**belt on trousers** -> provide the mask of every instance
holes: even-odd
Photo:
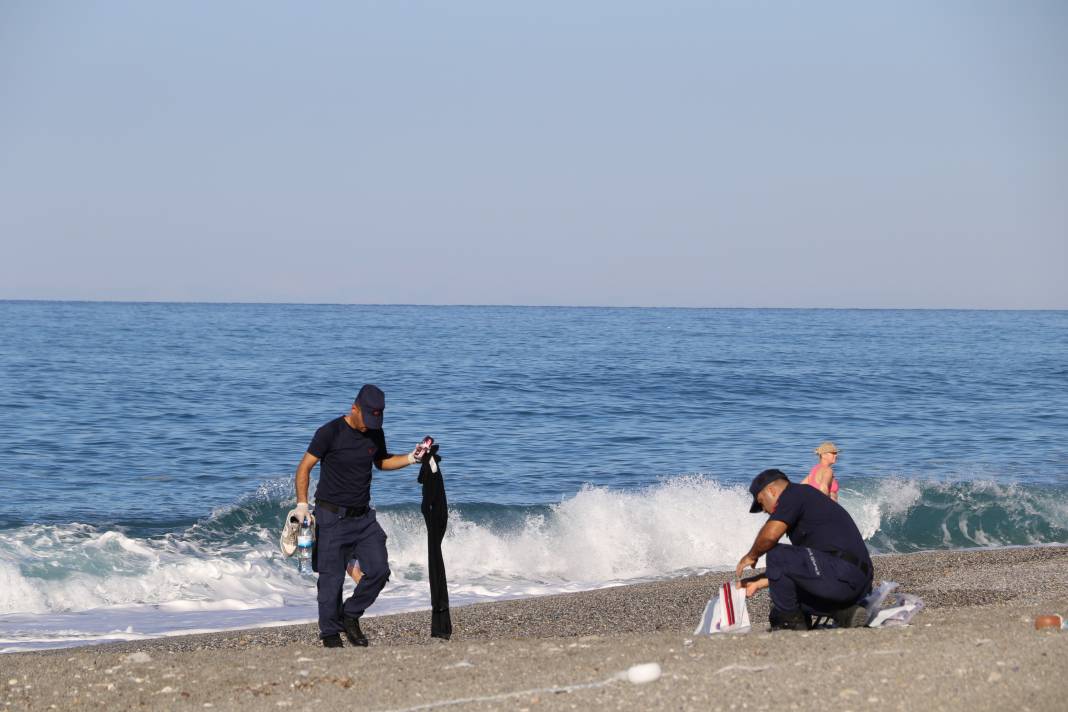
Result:
[[[343,518],[352,518],[364,516],[369,510],[369,506],[365,505],[360,507],[344,507],[332,504],[332,503],[316,499],[316,505],[339,515]]]
[[[841,559],[851,564],[861,570],[866,575],[871,575],[871,568],[868,562],[862,561],[855,556],[848,552],[836,550],[832,550],[823,552]]]

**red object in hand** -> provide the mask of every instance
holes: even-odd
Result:
[[[434,439],[428,435],[418,444],[413,452],[414,459],[420,460],[425,456],[434,442]]]

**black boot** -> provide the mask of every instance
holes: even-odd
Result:
[[[790,612],[785,612],[773,606],[770,611],[769,620],[771,630],[808,630],[808,625],[806,616],[799,610]]]
[[[346,636],[349,642],[354,646],[367,647],[369,643],[368,639],[361,630],[359,623],[359,617],[343,616],[343,624]]]
[[[343,645],[339,634],[334,634],[323,637],[321,640],[323,647],[330,648],[341,648]]]
[[[835,611],[832,617],[836,627],[841,628],[846,628],[865,627],[867,620],[867,609],[857,604]]]

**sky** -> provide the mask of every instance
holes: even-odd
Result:
[[[189,2],[0,0],[0,299],[731,307],[1068,308],[1068,3],[1035,1],[766,2],[754,1],[408,2]]]

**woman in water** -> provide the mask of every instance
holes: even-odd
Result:
[[[807,477],[800,482],[814,487],[830,497],[833,501],[837,502],[839,486],[832,469],[837,459],[838,449],[833,442],[828,441],[820,444],[814,451],[820,460],[811,470]]]

